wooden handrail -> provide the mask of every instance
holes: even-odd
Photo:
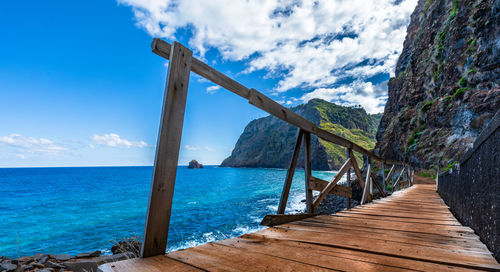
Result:
[[[288,219],[283,215],[285,208],[299,152],[300,146],[304,147],[304,155],[306,206],[307,215],[312,215],[314,210],[327,195],[332,193],[351,198],[353,189],[337,185],[342,176],[352,168],[361,186],[364,190],[361,204],[366,200],[372,200],[372,191],[368,192],[368,186],[371,186],[371,167],[369,162],[367,175],[365,181],[352,150],[367,156],[368,163],[371,159],[390,164],[408,166],[404,162],[386,159],[371,152],[351,141],[320,128],[310,121],[278,103],[257,90],[248,88],[192,56],[192,51],[177,42],[172,46],[168,43],[159,39],[154,39],[151,46],[154,53],[164,58],[172,60],[169,67],[157,147],[144,234],[144,241],[141,251],[141,256],[146,257],[164,254],[166,248],[178,159],[190,72],[194,72],[214,83],[246,99],[253,105],[299,129],[294,153],[283,189],[278,212],[280,215],[272,217],[273,222],[283,222]],[[348,149],[348,158],[336,177],[330,183],[311,176],[311,133],[324,140],[344,147]],[[321,190],[320,196],[313,202],[313,190]],[[379,187],[379,191],[384,191]]]
[[[379,161],[390,164],[399,164],[406,165],[405,162],[386,159],[381,157],[351,141],[320,128],[313,123],[261,93],[254,89],[247,88],[241,84],[206,64],[194,57],[192,60],[191,70],[199,75],[216,84],[248,100],[253,105],[278,118],[303,130],[311,133],[322,139],[335,144],[345,147]],[[152,41],[152,52],[169,60],[171,45],[163,40],[157,38]]]

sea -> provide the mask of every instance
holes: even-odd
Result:
[[[101,250],[105,254],[109,254],[112,245],[124,238],[135,237],[142,237],[144,227],[153,167],[72,167],[50,168],[0,168],[0,255],[14,258],[42,253],[61,253],[74,254],[96,250]],[[169,234],[167,244],[167,251],[177,250],[261,230],[259,223],[266,214],[275,214],[286,175],[286,170],[280,169],[252,168],[224,168],[216,166],[206,166],[202,169],[189,169],[185,166],[178,166]],[[287,213],[296,213],[304,211],[304,171],[296,170],[287,207]],[[330,179],[335,175],[336,171],[313,171],[314,176],[324,179]]]

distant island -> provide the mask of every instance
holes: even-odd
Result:
[[[201,164],[196,160],[192,160],[189,162],[188,169],[198,169],[203,168],[203,164]]]
[[[245,128],[238,140],[230,156],[222,162],[221,167],[254,167],[287,168],[293,153],[297,132],[297,128],[290,125],[272,116],[268,116],[251,121]],[[312,99],[307,103],[291,108],[291,110],[311,121],[319,127],[337,135],[344,137],[357,143],[368,150],[374,149],[376,133],[382,114],[368,114],[362,107],[345,107],[319,99]],[[345,149],[312,136],[311,140],[312,158],[312,170],[338,170],[345,159],[346,153]],[[301,155],[298,162],[298,167],[303,167],[303,156]]]

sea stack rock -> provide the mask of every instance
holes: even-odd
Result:
[[[191,160],[189,163],[188,168],[191,169],[198,169],[203,168],[203,165],[199,163],[199,162],[195,160]]]

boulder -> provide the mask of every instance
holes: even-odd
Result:
[[[94,272],[98,271],[97,265],[97,261],[81,261],[77,262],[67,262],[63,263],[64,268],[71,271],[78,272]]]
[[[203,168],[203,165],[198,162],[195,160],[191,160],[189,163],[188,168],[191,169],[198,169]]]
[[[8,263],[4,263],[0,264],[0,270],[3,271],[7,271],[7,272],[11,271],[15,271],[17,269],[17,265],[16,264]]]
[[[88,258],[99,257],[101,255],[101,251],[97,250],[97,251],[81,253],[76,255],[75,258]]]
[[[71,259],[71,255],[67,254],[55,254],[51,256],[56,259],[58,261],[66,261]]]
[[[138,257],[135,254],[131,252],[122,252],[124,253],[120,253],[113,255],[109,255],[101,256],[95,259],[96,262],[100,265],[106,263],[115,262],[130,259]]]
[[[131,252],[137,255],[138,255],[141,249],[142,245],[141,241],[140,243],[136,238],[130,238],[117,242],[119,243],[115,243],[111,248],[111,253],[116,254],[127,252]]]

